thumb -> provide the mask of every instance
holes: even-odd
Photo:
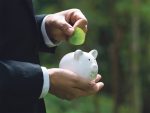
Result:
[[[80,19],[77,21],[76,22],[73,26],[74,28],[79,27],[86,33],[87,31],[87,21],[83,19]]]
[[[74,28],[64,19],[60,20],[55,23],[58,25],[56,25],[58,29],[62,31],[65,35],[70,36],[73,34],[74,30]]]

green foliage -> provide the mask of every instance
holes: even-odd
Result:
[[[94,113],[95,109],[95,107],[93,103],[91,102],[93,102],[93,98],[95,98],[94,96],[84,97],[86,98],[81,98],[77,100],[71,101],[67,101],[59,99],[56,97],[51,95],[47,95],[45,99],[47,110],[48,113]],[[111,113],[113,106],[113,102],[111,98],[109,97],[111,96],[105,95],[101,95],[100,97],[99,95],[97,99],[100,101],[100,106],[101,106],[99,110],[102,112],[100,113]]]
[[[150,2],[146,2],[146,3],[141,4],[140,14],[141,14],[142,19],[146,21],[146,22],[150,24],[150,20],[149,22],[150,18],[150,14],[149,16],[150,8]]]
[[[130,0],[125,0],[127,1],[123,0],[118,0],[115,6],[116,10],[115,8],[116,12],[117,12],[121,15],[125,13],[130,13],[132,9],[132,1]]]

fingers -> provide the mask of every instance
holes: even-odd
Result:
[[[104,85],[102,82],[97,82],[100,80],[101,76],[99,75],[97,75],[96,79],[92,81],[90,81],[86,79],[81,77],[75,73],[71,71],[63,69],[53,68],[48,70],[50,75],[50,80],[51,86],[49,92],[54,95],[60,98],[70,100],[78,98],[83,96],[87,96],[95,94],[101,90]]]
[[[68,100],[71,100],[76,99],[83,96],[87,96],[87,92],[86,92],[82,90],[77,88],[73,88],[72,90],[72,94],[67,94],[65,98]]]
[[[79,84],[75,87],[78,88],[78,89],[83,91],[85,92],[81,94],[85,95],[83,96],[95,94],[101,90],[103,88],[104,84],[103,82],[99,82],[101,79],[102,78],[101,75],[98,74],[96,78],[97,79],[95,79],[92,81],[86,80],[82,78],[78,79],[77,84]]]
[[[101,83],[103,82],[99,82],[101,79],[102,78],[101,75],[98,74],[96,78],[94,80],[90,81],[86,79],[79,76],[75,77],[77,78],[75,82],[78,84],[77,86],[75,87],[85,91],[90,90],[92,91],[95,90],[95,87],[99,89],[101,89],[99,87],[99,83],[100,83],[100,87],[101,87],[105,84]],[[97,85],[98,82],[98,87]]]
[[[57,24],[58,26],[58,27],[65,35],[70,36],[71,36],[74,30],[74,28],[64,20],[60,21],[59,20]]]
[[[96,83],[93,87],[93,93],[97,93],[99,91],[103,88],[104,84],[103,82],[100,82]]]
[[[73,26],[74,28],[79,27],[86,33],[87,31],[87,21],[84,19],[80,19],[78,20],[77,20]]]
[[[87,91],[85,90],[89,89],[90,85],[91,87],[90,81],[80,76],[77,76],[76,79],[76,81],[75,81],[77,85],[75,87],[82,90]]]
[[[83,28],[83,30],[86,34],[87,30],[87,26],[88,22],[86,18],[83,14],[79,9],[73,9],[72,8],[73,12],[70,18],[71,18],[71,24],[72,22],[74,29],[76,27],[80,27],[82,30]]]
[[[80,27],[86,34],[87,30],[87,25],[88,23],[86,18],[83,14],[79,9],[69,9],[71,10],[67,10],[62,13],[66,16],[65,17],[66,22],[69,22],[67,23],[71,25],[70,28],[71,30],[71,32],[68,32],[70,36],[73,32],[72,33],[73,29],[77,27]],[[72,29],[71,26],[74,27]]]
[[[95,83],[99,82],[102,77],[100,77],[102,76],[98,74],[94,80]]]
[[[93,87],[92,85],[91,88],[90,88],[86,90],[85,90],[75,87],[72,89],[72,94],[67,93],[69,94],[66,95],[62,97],[64,98],[65,96],[65,99],[70,100],[76,99],[80,97],[86,96],[93,95],[100,91],[104,85],[102,82],[98,82],[100,83],[96,83]]]
[[[102,78],[100,74],[97,74],[96,78],[92,81],[91,82],[91,89],[93,89],[93,93],[96,92],[100,91],[104,85],[104,83],[99,81],[102,79],[100,78]]]
[[[61,41],[68,40],[71,35],[73,34],[74,30],[76,27],[80,27],[86,34],[87,30],[87,20],[81,11],[77,9],[71,9],[64,11],[53,14],[47,16],[45,24],[46,25],[46,29],[48,36],[52,37],[57,41]]]
[[[88,22],[86,18],[81,11],[82,10],[76,9],[68,9],[70,10],[63,11],[62,14],[65,15],[66,18],[65,18],[67,22],[73,26],[74,28],[79,27],[82,29],[83,29],[83,30],[86,34],[87,30],[87,26]]]
[[[86,18],[81,11],[82,10],[76,9],[67,10],[70,12],[70,19],[72,24],[73,24],[79,20],[82,19],[86,21],[86,25],[87,23],[87,19]]]
[[[56,28],[62,31],[62,33],[63,33],[68,36],[71,36],[74,31],[74,28],[68,23],[66,21],[63,17],[61,20],[57,20],[53,23]]]

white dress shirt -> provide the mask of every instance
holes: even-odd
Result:
[[[40,97],[38,98],[44,98],[47,94],[49,90],[50,86],[50,77],[48,76],[50,76],[46,67],[41,67],[43,74],[43,86]],[[49,15],[45,16],[42,22],[41,29],[45,44],[49,47],[53,47],[58,45],[59,44],[54,44],[49,38],[46,32],[45,23],[45,21],[48,16]]]

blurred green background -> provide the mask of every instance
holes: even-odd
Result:
[[[150,113],[150,108],[149,104],[150,100],[150,39],[150,0],[33,0],[35,8],[36,14],[45,14],[54,13],[59,11],[68,9],[73,8],[79,8],[84,14],[88,20],[88,32],[86,36],[86,41],[84,45],[80,46],[73,46],[67,43],[62,43],[57,49],[54,55],[50,54],[40,53],[41,63],[49,68],[54,67],[58,67],[59,62],[62,56],[77,49],[81,49],[85,51],[89,51],[92,49],[97,49],[99,53],[97,60],[99,67],[99,72],[103,77],[102,81],[103,81],[105,85],[102,91],[96,95],[87,97],[83,97],[79,99],[72,101],[68,101],[62,100],[52,95],[48,94],[45,99],[47,109],[47,113]]]

